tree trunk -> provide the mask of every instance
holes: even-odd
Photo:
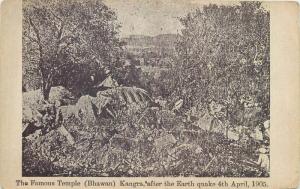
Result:
[[[52,74],[48,74],[48,76],[47,77],[43,77],[42,85],[42,89],[43,99],[46,101],[50,100],[49,99],[50,92],[52,85]]]
[[[43,82],[42,90],[43,98],[46,102],[47,100],[48,102],[50,93],[51,87],[51,85],[47,84],[47,82]]]

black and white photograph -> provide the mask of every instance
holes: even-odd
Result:
[[[270,177],[270,12],[266,2],[252,1],[133,0],[22,0],[22,135],[22,177],[245,177]]]

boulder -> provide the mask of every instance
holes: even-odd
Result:
[[[227,135],[228,139],[236,141],[239,140],[240,136],[240,133],[236,130],[232,128],[229,128],[228,131]]]
[[[225,123],[220,120],[216,118],[212,120],[210,127],[210,132],[219,133],[224,135],[225,137],[226,133],[226,123]]]
[[[173,135],[172,134],[168,134],[163,136],[159,138],[157,138],[154,142],[154,144],[158,150],[159,151],[164,150],[162,149],[167,149],[173,146],[177,141]]]
[[[74,95],[68,90],[65,88],[61,86],[55,86],[57,87],[52,87],[49,94],[49,103],[55,104],[54,103],[57,101],[64,101],[66,105],[66,103],[75,99]],[[43,104],[43,97],[42,93],[40,89],[32,91],[25,92],[24,91],[22,95],[23,99],[23,106],[35,107],[40,105]]]
[[[25,106],[22,111],[23,117],[22,115],[22,120],[24,123],[27,122],[41,122],[41,120],[43,116],[41,112],[40,112],[36,109],[31,108],[27,106]]]
[[[97,111],[97,107],[93,104],[92,99],[94,97],[92,97],[88,95],[84,95],[86,96],[81,96],[76,104],[76,106],[78,110],[82,115],[82,122],[87,123],[95,123],[96,121]]]
[[[109,104],[112,100],[112,98],[108,96],[104,95],[100,92],[98,92],[96,96],[97,97],[93,97],[88,95],[81,96],[75,105],[62,106],[58,108],[57,115],[57,119],[66,120],[72,117],[74,117],[78,119],[84,123],[95,123],[97,119],[97,117],[101,114],[104,109],[106,109]]]
[[[52,87],[49,96],[49,102],[44,102],[43,97],[40,89],[32,91],[25,92],[24,91],[22,95],[23,99],[23,105],[22,109],[23,119],[22,117],[23,122],[39,121],[47,109],[57,102],[62,102],[66,103],[71,100],[75,98],[74,97],[70,91],[61,86],[56,86],[58,87]]]
[[[96,97],[91,97],[91,99],[92,103],[96,106],[97,110],[97,115],[100,115],[102,112],[112,100],[112,97],[107,96],[103,95],[102,94],[98,92]]]
[[[69,119],[73,117],[80,120],[80,115],[79,117],[80,109],[75,105],[69,105],[65,106],[62,106],[57,109],[56,114],[56,123],[61,123],[68,120]]]
[[[196,121],[195,125],[202,129],[206,131],[209,131],[210,129],[211,124],[213,119],[213,117],[207,113],[206,112],[203,116],[199,116],[199,118],[197,122]]]
[[[255,141],[263,141],[263,133],[258,125],[257,127],[255,127],[254,131],[251,132],[250,135]]]
[[[69,102],[75,100],[75,96],[68,90],[62,86],[55,86],[57,87],[52,87],[50,91],[49,98],[49,102],[51,103],[55,103],[57,101],[61,101],[65,103],[63,104],[69,104]]]

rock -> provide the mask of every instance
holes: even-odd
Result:
[[[57,131],[61,134],[66,137],[66,138],[69,143],[69,144],[73,145],[75,142],[75,141],[72,135],[68,132],[64,126],[62,126],[58,128]]]
[[[228,131],[228,136],[227,134],[228,138],[228,139],[236,141],[239,140],[240,136],[240,134],[235,130],[233,128],[229,128]]]
[[[94,123],[96,122],[97,108],[92,102],[92,98],[94,98],[89,96],[90,95],[84,95],[86,96],[81,96],[76,104],[77,109],[82,113],[82,122],[87,123]]]
[[[100,84],[93,86],[96,88],[111,88],[118,87],[119,85],[115,79],[114,80],[110,74],[106,79],[104,79]]]
[[[108,96],[102,95],[101,92],[98,92],[96,97],[90,97],[93,105],[95,106],[97,110],[96,112],[96,116],[100,116],[103,111],[106,110],[106,109],[111,102],[112,100],[112,98]]]
[[[154,144],[159,151],[163,149],[169,148],[177,142],[177,141],[173,135],[172,134],[168,134],[166,135],[156,139],[154,142]]]
[[[259,126],[257,126],[257,128],[256,126],[254,130],[250,135],[254,140],[259,141],[263,141],[263,135],[262,131],[261,131]]]
[[[210,130],[210,126],[213,119],[213,117],[207,113],[206,113],[202,116],[200,116],[198,120],[195,124],[197,126],[202,129],[206,131],[209,131]]]
[[[96,106],[97,110],[97,115],[100,115],[102,112],[112,100],[112,98],[107,96],[105,96],[98,92],[96,97],[91,97],[91,99],[92,103]]]
[[[49,98],[49,102],[51,103],[55,103],[55,101],[60,101],[64,103],[65,104],[69,104],[69,102],[75,100],[75,96],[68,90],[62,86],[55,86],[57,87],[52,87],[50,91]]]
[[[263,124],[265,129],[269,129],[270,127],[270,120],[266,120]]]
[[[225,123],[220,120],[217,118],[216,118],[212,120],[210,127],[210,132],[219,133],[224,135],[225,137],[226,133],[226,127]]]
[[[81,96],[75,105],[62,106],[58,108],[57,119],[59,116],[63,117],[58,119],[61,119],[66,120],[72,117],[73,116],[84,123],[92,123],[92,124],[96,122],[97,118],[112,100],[112,98],[105,96],[98,92],[96,97],[92,97],[88,95]]]
[[[55,86],[57,87],[52,87],[49,94],[49,103],[50,103],[54,104],[56,101],[65,102],[66,105],[66,103],[75,99],[74,95],[68,90],[65,88],[61,86]],[[23,106],[27,107],[36,108],[42,104],[43,104],[43,97],[42,93],[40,89],[32,91],[25,92],[24,91],[22,95],[23,99]]]
[[[27,122],[41,122],[43,116],[41,112],[40,112],[36,109],[31,108],[28,106],[23,107],[25,106],[23,106],[22,116],[22,120],[24,123]]]
[[[40,89],[32,91],[25,92],[24,91],[22,95],[23,97],[23,112],[22,110],[23,119],[22,117],[23,122],[30,122],[34,121],[38,123],[39,122],[41,122],[41,119],[46,112],[47,111],[55,105],[52,104],[60,104],[65,103],[65,104],[74,99],[74,97],[70,91],[61,86],[56,86],[58,87],[52,87],[49,96],[49,102],[44,102],[43,97]]]
[[[270,137],[270,120],[266,120],[268,121],[265,121],[263,125],[264,125],[265,130],[264,134],[266,135],[264,136]]]
[[[62,106],[58,108],[56,115],[56,123],[62,123],[67,120],[73,117],[75,117],[75,118],[80,120],[79,111],[80,113],[80,111],[76,105],[69,105],[67,106]]]
[[[180,100],[176,101],[174,106],[172,110],[174,112],[175,111],[179,111],[179,108],[180,110],[183,105],[183,99],[178,99]]]
[[[39,106],[40,106],[42,98],[41,90],[33,90],[35,91],[30,91],[22,93],[22,97],[23,107],[34,108],[38,109],[36,108]]]

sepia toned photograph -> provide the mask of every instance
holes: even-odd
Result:
[[[137,0],[124,1],[118,0],[23,0],[22,11],[22,177],[29,177],[248,177],[270,178],[270,12],[265,2],[254,1],[214,2],[205,1],[195,4],[191,1],[167,0],[163,1]]]

